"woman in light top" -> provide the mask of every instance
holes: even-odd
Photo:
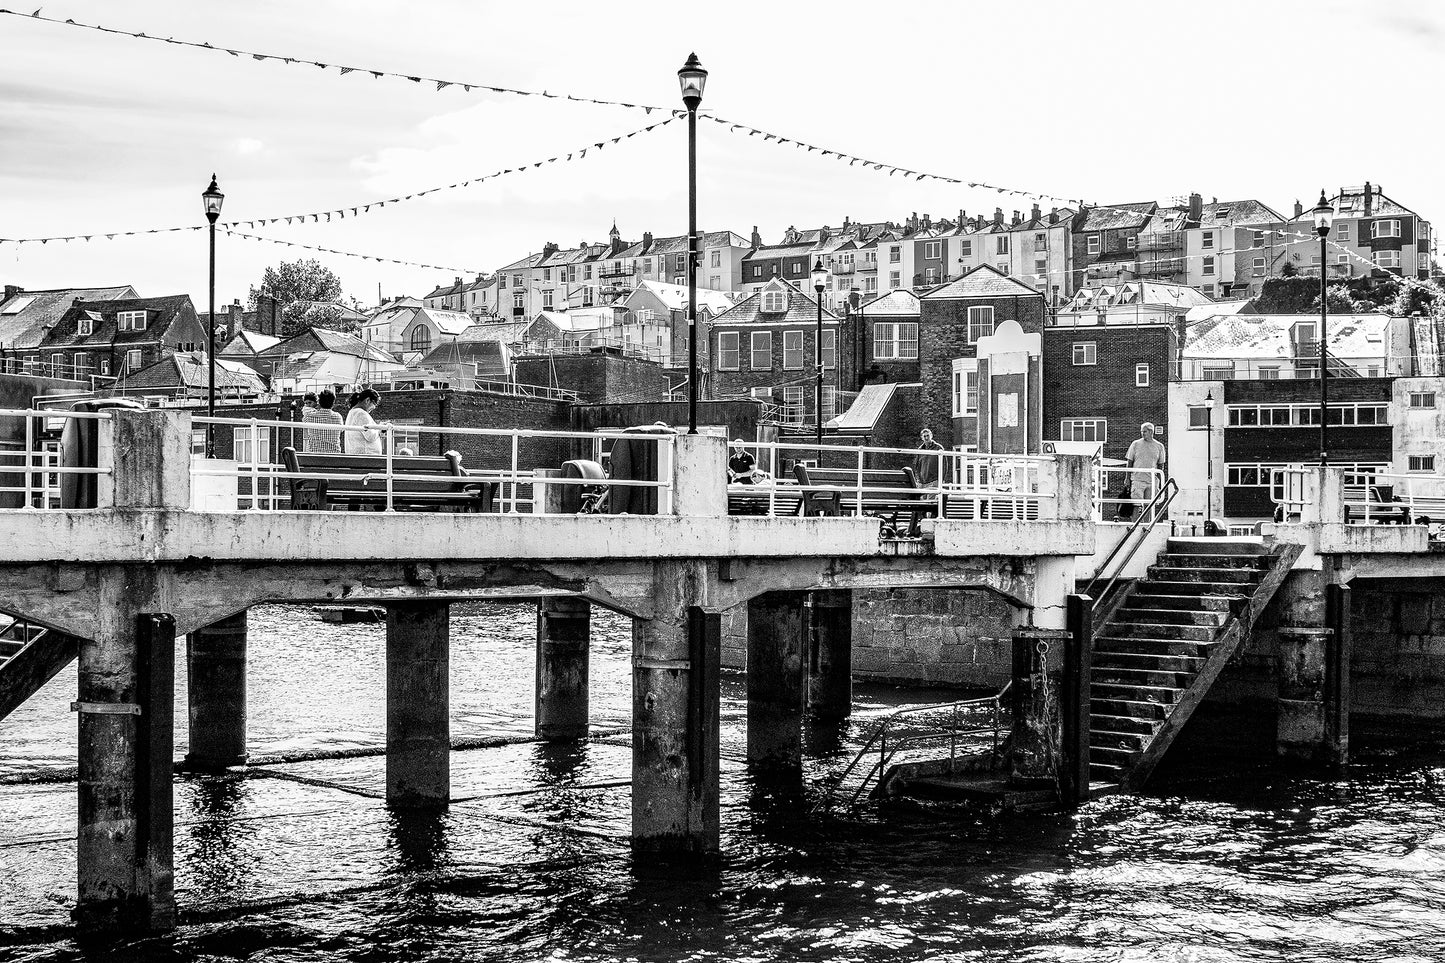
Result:
[[[353,394],[350,400],[344,435],[343,449],[346,454],[379,455],[383,454],[381,438],[381,425],[372,418],[371,413],[380,402],[380,395],[372,388],[366,388]]]

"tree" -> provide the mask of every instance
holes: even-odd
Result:
[[[282,307],[282,334],[288,337],[313,326],[336,328],[343,330],[354,329],[355,325],[343,322],[337,304],[343,295],[339,278],[315,259],[305,259],[292,262],[282,262],[275,268],[266,268],[260,287],[250,287],[248,305],[254,311],[258,296],[264,295],[275,299]]]

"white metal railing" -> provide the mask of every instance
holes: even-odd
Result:
[[[0,357],[0,373],[36,376],[67,380],[84,381],[101,380],[105,382],[114,382],[116,378],[100,371],[96,366],[70,364],[36,360],[29,360],[19,357]]]
[[[307,431],[336,434],[338,449],[346,436],[379,434],[384,469],[356,477],[362,486],[374,486],[388,513],[407,500],[406,488],[397,491],[397,482],[436,482],[443,479],[436,475],[410,474],[395,470],[394,459],[420,454],[402,443],[415,437],[419,449],[422,435],[441,435],[452,445],[460,438],[488,439],[504,442],[506,468],[462,466],[466,474],[457,478],[462,483],[488,483],[496,485],[495,511],[506,514],[543,514],[547,508],[535,489],[546,486],[578,487],[584,490],[583,511],[602,511],[607,492],[620,488],[644,488],[658,491],[659,513],[670,511],[675,434],[606,430],[589,432],[443,427],[378,422],[373,428],[305,422],[196,416],[192,420],[194,430],[225,427],[249,430],[251,459],[233,464],[218,460],[196,459],[191,466],[195,478],[232,478],[249,480],[250,492],[237,492],[237,509],[244,497],[248,510],[290,510],[290,495],[279,492],[277,481],[334,480],[338,472],[314,471],[291,472],[271,459],[256,459],[258,433],[265,429],[268,447],[273,452],[288,446],[278,444],[280,429],[295,432],[304,446]],[[526,466],[522,465],[522,441],[587,442],[587,460],[604,461],[605,451],[621,440],[656,443],[659,447],[658,480],[538,476],[539,468],[561,468],[560,464]]]
[[[109,475],[110,471],[97,465],[87,466],[62,464],[61,437],[65,424],[72,422],[109,420],[111,416],[104,412],[81,412],[33,409],[0,409],[0,423],[21,420],[21,441],[0,441],[0,505],[17,500],[12,496],[19,495],[19,504],[8,508],[24,511],[61,508],[60,475]]]
[[[1312,491],[1306,484],[1307,479],[1315,470],[1293,467],[1271,469],[1270,488],[1272,499],[1278,510],[1276,516],[1280,521],[1287,522],[1298,520],[1305,516],[1308,508],[1313,506],[1317,492],[1317,488]]]
[[[579,394],[572,390],[543,386],[520,384],[512,382],[481,379],[476,379],[473,384],[475,390],[535,399],[570,401],[578,401]]]
[[[1040,500],[1054,498],[1057,493],[1043,490],[1039,478],[1040,466],[1052,462],[1049,456],[982,455],[937,449],[914,449],[861,446],[821,445],[796,441],[746,443],[743,447],[765,474],[752,484],[730,481],[728,488],[730,503],[745,506],[749,513],[773,516],[798,512],[803,493],[838,493],[852,498],[852,515],[857,518],[870,513],[866,504],[868,496],[909,496],[908,501],[932,507],[938,516],[989,519],[1038,518]],[[811,482],[806,488],[788,474],[798,462],[806,466],[851,471],[854,479],[845,485]],[[915,488],[872,485],[866,480],[869,472],[906,468],[912,468],[920,484]]]
[[[1132,521],[1135,514],[1150,503],[1163,486],[1165,479],[1164,473],[1160,470],[1096,465],[1094,471],[1093,495],[1094,515],[1096,521]]]
[[[1316,504],[1321,499],[1320,472],[1319,467],[1290,466],[1271,469],[1270,486],[1272,500],[1277,507],[1276,517],[1285,524],[1306,520],[1339,521],[1354,525],[1395,524],[1436,526],[1445,522],[1445,476],[1433,474],[1406,474],[1375,471],[1347,471],[1343,473],[1338,506]]]

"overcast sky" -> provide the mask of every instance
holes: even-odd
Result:
[[[566,3],[533,4],[422,0],[44,0],[42,15],[264,53],[470,82],[678,107],[677,68],[694,48],[710,73],[703,109],[765,130],[912,169],[1105,203],[1181,197],[1258,198],[1287,214],[1296,197],[1310,206],[1319,189],[1373,182],[1433,222],[1445,217],[1439,113],[1445,70],[1445,3],[1200,0],[1188,3],[1033,0],[1027,3]],[[214,170],[226,195],[223,221],[354,206],[541,160],[656,122],[661,114],[494,94],[231,56],[0,15],[0,238],[102,233],[204,223],[199,196]],[[550,242],[603,241],[614,217],[626,239],[686,230],[686,126],[677,122],[572,163],[554,165],[329,223],[257,228],[255,234],[367,254],[489,272]],[[785,227],[982,211],[1027,209],[1031,200],[867,170],[700,123],[700,224],[776,240]],[[84,243],[0,246],[0,281],[33,288],[131,283],[144,295],[187,293],[205,310],[206,235],[190,232]],[[453,275],[219,236],[217,301],[243,299],[266,265],[303,255],[319,257],[364,304],[398,294],[421,295]]]

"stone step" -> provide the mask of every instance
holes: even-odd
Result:
[[[1140,668],[1125,668],[1109,666],[1095,666],[1090,681],[1096,683],[1116,683],[1149,687],[1160,686],[1184,690],[1192,683],[1195,673],[1153,670]]]
[[[1160,723],[1168,717],[1169,707],[1155,702],[1138,701],[1131,698],[1120,698],[1102,697],[1095,693],[1091,693],[1090,706],[1091,715],[1106,715],[1132,718],[1152,723]]]
[[[1095,637],[1094,654],[1105,653],[1136,654],[1162,656],[1186,656],[1198,658],[1206,658],[1214,643],[1201,643],[1178,639],[1168,639]]]
[[[1091,746],[1090,753],[1091,770],[1096,758],[1099,764],[1109,766],[1115,766],[1125,770],[1132,767],[1134,763],[1141,754],[1142,750],[1118,748],[1119,747],[1103,746],[1095,747]]]
[[[1173,582],[1196,582],[1223,585],[1251,586],[1262,580],[1266,573],[1262,570],[1252,569],[1205,567],[1183,567],[1157,564],[1149,566],[1148,571],[1149,580]]]
[[[1217,631],[1217,626],[1176,624],[1150,621],[1110,621],[1099,634],[1104,638],[1145,638],[1183,640],[1197,642],[1208,642],[1213,640]]]
[[[1222,584],[1193,580],[1175,580],[1161,578],[1138,582],[1135,592],[1149,595],[1198,596],[1230,599],[1236,597],[1247,597],[1252,591],[1252,586],[1237,584]]]
[[[1090,687],[1090,699],[1125,701],[1154,704],[1166,708],[1172,706],[1184,690],[1168,686],[1136,685],[1108,682],[1093,682]]]
[[[1191,554],[1209,554],[1268,555],[1269,551],[1260,539],[1247,541],[1231,539],[1172,537],[1168,539],[1166,550],[1172,553]]]
[[[1156,563],[1161,565],[1196,568],[1225,568],[1266,569],[1272,556],[1244,555],[1187,554],[1167,552],[1157,556]]]
[[[1148,653],[1105,652],[1093,652],[1092,666],[1095,673],[1109,668],[1136,669],[1151,671],[1169,672],[1196,673],[1202,668],[1205,659],[1189,656]]]
[[[1117,622],[1139,622],[1201,625],[1216,628],[1224,624],[1229,614],[1212,611],[1193,611],[1178,609],[1144,608],[1131,607],[1126,605],[1115,613],[1113,620]]]
[[[1152,732],[1121,732],[1104,729],[1091,729],[1090,742],[1091,762],[1095,750],[1105,748],[1120,749],[1132,752],[1142,752],[1152,737]]]
[[[1228,614],[1231,600],[1225,597],[1202,595],[1175,595],[1140,593],[1136,592],[1131,594],[1126,600],[1123,607],[1127,609],[1200,611],[1210,611]]]
[[[1091,711],[1089,718],[1091,732],[1102,731],[1117,733],[1126,733],[1151,739],[1157,727],[1159,721],[1135,716],[1123,716]]]
[[[1120,766],[1098,762],[1091,759],[1090,764],[1090,777],[1092,782],[1099,782],[1115,784],[1120,784],[1123,780],[1124,768]]]

